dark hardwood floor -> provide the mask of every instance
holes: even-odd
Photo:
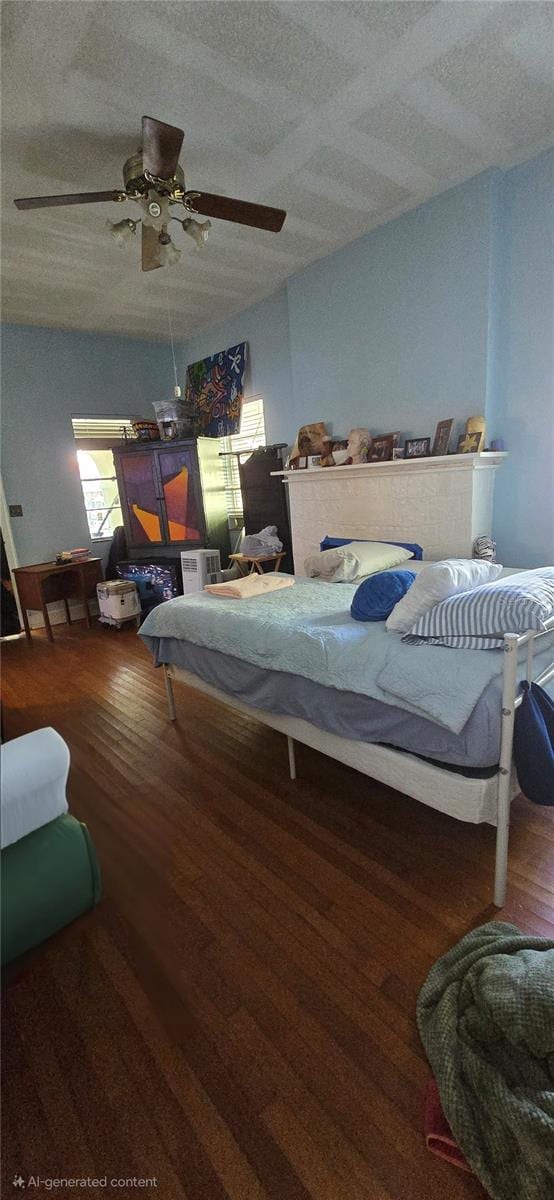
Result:
[[[485,1195],[476,1180],[428,1155],[421,1136],[422,1094],[429,1074],[413,1017],[418,990],[433,961],[471,927],[497,916],[490,904],[494,830],[458,823],[299,746],[298,779],[289,782],[285,738],[194,692],[176,688],[178,722],[169,723],[161,672],[155,671],[135,631],[57,626],[53,646],[35,634],[32,648],[18,641],[2,647],[6,738],[46,725],[55,726],[71,747],[69,798],[72,813],[87,822],[101,860],[105,894],[99,908],[8,969],[4,989],[4,1195],[11,1195],[14,1175],[156,1177],[157,1187],[140,1188],[142,1194],[173,1200],[465,1200]],[[508,904],[501,915],[526,930],[553,935],[552,885],[554,814],[519,799],[513,806]],[[63,1194],[136,1196],[138,1188],[129,1186]],[[52,1195],[42,1188],[20,1194]]]

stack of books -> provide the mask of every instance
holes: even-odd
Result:
[[[86,548],[77,548],[59,552],[56,558],[56,562],[65,563],[79,561],[90,557],[90,551]]]

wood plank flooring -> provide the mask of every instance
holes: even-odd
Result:
[[[98,909],[7,970],[4,992],[4,1195],[11,1195],[13,1175],[157,1178],[140,1193],[175,1200],[463,1200],[485,1195],[476,1180],[429,1156],[421,1135],[422,1095],[429,1073],[413,1017],[417,993],[433,960],[472,927],[497,916],[490,904],[494,830],[461,824],[299,746],[297,782],[288,781],[286,739],[195,692],[176,689],[178,722],[168,721],[163,684],[134,630],[56,626],[53,646],[35,634],[32,647],[13,641],[2,648],[6,738],[53,724],[71,748],[69,807],[89,825],[103,869],[104,897]],[[526,930],[553,935],[554,814],[519,799],[513,806],[508,903],[502,915]],[[125,1184],[92,1194],[136,1198],[138,1187]]]

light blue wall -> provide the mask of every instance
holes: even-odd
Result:
[[[398,429],[408,436],[432,436],[438,420],[454,416],[460,421],[485,409],[489,234],[488,216],[490,177],[484,174],[348,245],[289,281],[290,336],[295,409],[290,436],[302,408],[302,419],[324,419],[336,434],[346,435],[352,426],[367,426],[376,434]]]
[[[30,327],[4,325],[2,331],[1,358],[2,448],[2,475],[7,504],[22,504],[24,516],[12,519],[11,526],[20,565],[51,559],[59,549],[90,544],[77,466],[71,422],[71,416],[133,416],[142,414],[153,416],[151,401],[165,397],[173,385],[169,347],[116,337],[101,337]],[[94,543],[96,553],[105,551],[105,543]]]
[[[263,396],[266,421],[266,434],[269,442],[291,441],[292,399],[292,388],[288,322],[288,309],[286,288],[281,289],[253,307],[197,336],[189,341],[183,349],[182,361],[184,366],[244,340],[249,342],[249,353],[245,384],[246,394]]]
[[[324,419],[334,434],[345,434],[356,425],[367,425],[374,433],[400,429],[405,436],[432,436],[438,419],[455,416],[459,431],[468,415],[485,413],[490,437],[504,437],[510,457],[498,472],[494,525],[501,559],[522,566],[553,561],[554,471],[552,376],[553,315],[552,274],[552,170],[553,152],[509,171],[488,171],[339,250],[288,281],[283,292],[184,345],[184,364],[245,338],[249,340],[253,374],[250,390],[264,394],[268,437],[291,443],[301,423]]]
[[[490,381],[488,418],[492,437],[504,436],[510,457],[498,475],[495,493],[494,529],[500,561],[530,566],[554,562],[554,341],[553,308],[554,271],[552,213],[554,194],[554,155],[553,151],[507,173],[496,211],[496,225],[499,244],[497,286],[494,298],[495,342]]]

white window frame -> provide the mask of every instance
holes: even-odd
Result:
[[[136,440],[130,418],[103,418],[73,417],[72,422],[76,451],[112,450],[118,446],[123,445],[129,440]],[[114,465],[113,474],[94,481],[112,483],[115,489],[117,500],[105,510],[87,508],[84,483],[88,482],[81,474],[79,464],[79,474],[83,496],[83,501],[90,539],[94,542],[107,541],[111,540],[112,533],[93,535],[89,519],[89,512],[121,510],[121,500],[119,494],[118,483]]]
[[[238,434],[228,436],[220,439],[226,494],[228,517],[230,522],[235,523],[243,518],[243,505],[238,464],[235,454],[239,452],[241,462],[247,459],[253,450],[266,445],[264,402],[261,394],[243,399],[240,430]]]

